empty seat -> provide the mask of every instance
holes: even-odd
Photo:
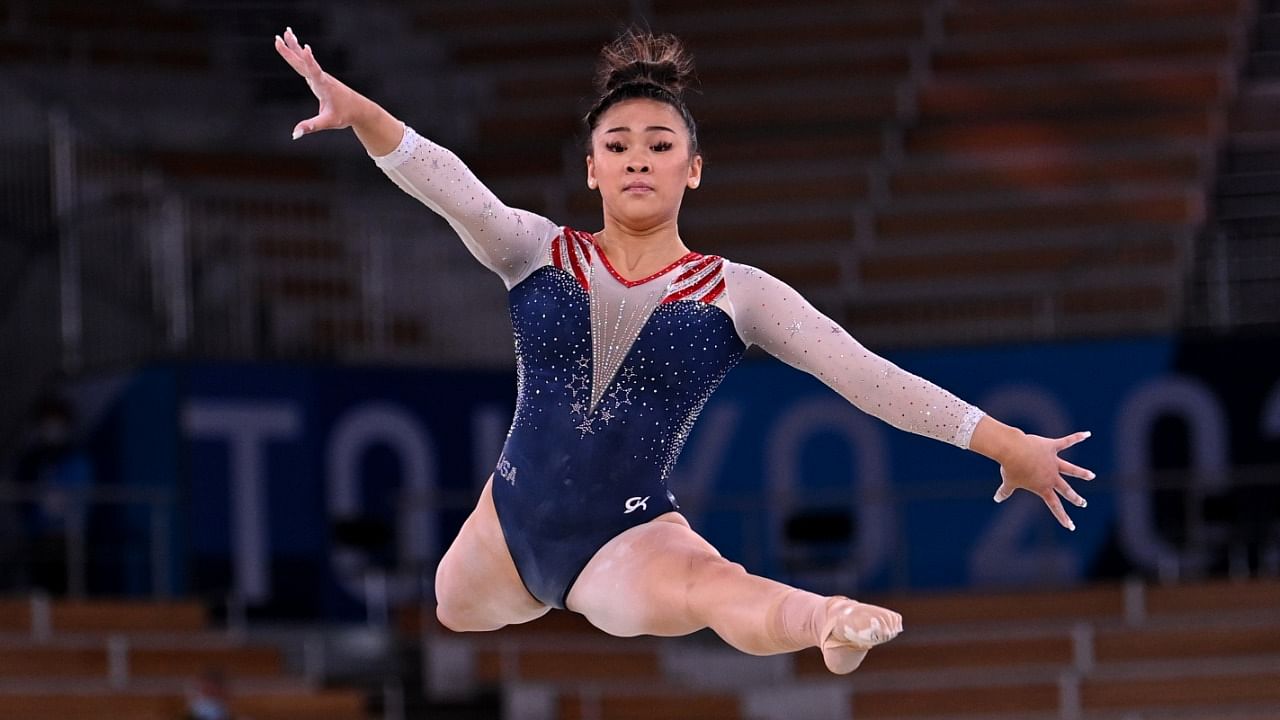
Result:
[[[195,602],[156,602],[117,600],[103,600],[81,601],[68,600],[54,602],[51,607],[51,625],[55,633],[174,632],[193,632],[203,629],[207,622],[207,615],[203,606]]]
[[[1221,582],[1187,585],[1155,586],[1148,589],[1146,598],[1148,612],[1154,615],[1218,613],[1225,612],[1262,612],[1275,613],[1280,607],[1280,582],[1268,579],[1245,582]]]
[[[1110,117],[1105,119],[1073,118],[1069,120],[1016,120],[1008,119],[940,124],[919,127],[906,133],[906,147],[910,153],[942,155],[998,154],[1025,151],[1086,153],[1094,150],[1117,148],[1135,144],[1153,145],[1176,143],[1183,141],[1207,141],[1213,122],[1210,112],[1192,110],[1167,113],[1155,116]]]
[[[0,705],[6,720],[47,720],[54,718],[61,720],[118,720],[125,717],[131,720],[171,720],[182,716],[185,707],[181,697],[174,695],[159,695],[128,693],[76,693],[54,694],[20,693],[0,693]]]
[[[718,720],[736,720],[742,717],[739,700],[733,694],[675,694],[665,693],[635,694],[602,692],[588,695],[566,693],[560,697],[558,708],[560,720],[651,720],[658,717],[667,720],[705,720],[712,717]]]
[[[803,12],[791,11],[786,16],[755,26],[736,24],[731,27],[713,27],[706,24],[677,26],[680,36],[699,52],[709,52],[718,48],[764,47],[786,47],[795,45],[795,33],[803,33],[806,43],[876,41],[897,40],[908,41],[921,37],[924,31],[924,16],[910,8],[905,12],[827,17],[816,14],[809,21]],[[780,32],[782,28],[791,32]]]
[[[269,693],[233,696],[231,703],[232,712],[258,720],[295,720],[302,717],[311,720],[368,720],[363,695],[356,690],[323,690],[309,693]]]
[[[280,652],[276,647],[262,646],[241,647],[130,647],[127,657],[129,673],[137,677],[194,677],[212,668],[216,668],[239,677],[275,677],[284,675],[284,664]]]
[[[105,678],[109,669],[106,647],[76,648],[20,646],[0,648],[0,678],[11,679],[97,677]]]
[[[1126,78],[1066,79],[1054,82],[944,80],[931,84],[919,92],[919,112],[925,121],[986,116],[1066,118],[1112,112],[1131,112],[1154,114],[1172,110],[1202,109],[1211,107],[1224,92],[1225,81],[1215,67],[1199,72],[1171,72],[1152,77]]]
[[[26,599],[12,598],[0,598],[0,632],[10,632],[21,633],[30,631],[30,601]]]
[[[560,27],[585,21],[622,20],[631,12],[626,0],[554,0],[533,5],[525,2],[481,3],[458,1],[435,2],[423,4],[413,3],[415,25],[423,30],[440,32],[447,35],[452,31],[508,31],[534,27]]]
[[[1080,692],[1085,713],[1145,708],[1155,711],[1186,706],[1223,709],[1239,706],[1245,708],[1258,703],[1270,703],[1280,708],[1280,672],[1258,673],[1253,671],[1234,674],[1181,675],[1158,678],[1120,678],[1096,677],[1083,681]]]
[[[1201,613],[1202,622],[1197,622],[1188,627],[1130,629],[1102,631],[1094,638],[1094,654],[1097,662],[1116,662],[1146,660],[1239,657],[1272,655],[1280,651],[1280,625],[1256,626],[1245,625],[1235,626],[1218,624],[1211,615]]]
[[[1118,226],[1139,224],[1148,225],[1183,226],[1198,221],[1202,216],[1202,199],[1183,192],[1174,192],[1132,198],[1045,202],[1030,197],[1015,206],[965,209],[941,209],[932,211],[909,209],[881,214],[877,221],[877,234],[884,238],[936,237],[980,233],[1012,233],[1051,228]]]
[[[1077,30],[1096,31],[1102,27],[1141,27],[1148,24],[1187,21],[1201,23],[1216,21],[1229,22],[1242,6],[1239,0],[1124,0],[1117,2],[1102,0],[1089,0],[1067,4],[1041,1],[1023,2],[985,2],[981,0],[966,0],[955,6],[946,19],[946,31],[952,34],[976,34],[1042,32],[1048,35],[1055,31]]]
[[[967,249],[959,244],[955,249],[911,254],[874,254],[862,258],[858,265],[859,277],[867,284],[886,284],[914,282],[972,280],[990,276],[1013,278],[1051,275],[1106,263],[1109,267],[1140,269],[1153,266],[1168,265],[1176,261],[1179,250],[1176,238],[1168,236],[1161,238],[1137,238],[1133,241],[1118,245],[1073,245],[1012,247],[993,249]]]
[[[598,651],[583,650],[529,649],[510,654],[508,660],[500,650],[481,651],[476,658],[478,679],[489,682],[508,681],[559,682],[574,683],[590,681],[635,681],[656,680],[661,678],[660,659],[656,650],[637,640],[630,650],[616,651],[604,648]]]
[[[1203,163],[1193,152],[1181,151],[1097,157],[1090,156],[1056,155],[1002,162],[997,160],[949,166],[911,166],[897,170],[890,180],[891,193],[899,197],[966,195],[989,193],[1027,193],[1079,188],[1107,188],[1170,183],[1189,184],[1197,181]]]
[[[1005,715],[1011,718],[1024,717],[1030,714],[1057,712],[1059,705],[1059,690],[1056,684],[1040,684],[944,688],[905,690],[876,690],[861,692],[855,690],[852,704],[853,710],[852,717],[861,720],[876,718],[903,718],[937,716],[980,716]]]
[[[1077,72],[1092,70],[1099,76],[1107,69],[1138,63],[1173,62],[1202,58],[1220,58],[1230,51],[1232,40],[1231,27],[1202,26],[1189,33],[1155,35],[1137,33],[1118,39],[1093,36],[1052,40],[1037,37],[1034,42],[1020,41],[1015,37],[1002,37],[999,42],[973,43],[954,42],[939,49],[932,58],[932,65],[939,72],[956,73],[1003,72],[1066,66]]]

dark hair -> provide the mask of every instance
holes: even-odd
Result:
[[[597,126],[602,115],[612,106],[622,101],[632,99],[650,99],[670,105],[679,113],[690,135],[691,155],[699,152],[696,123],[682,97],[693,73],[693,60],[679,39],[670,34],[655,35],[646,31],[628,29],[601,50],[597,66],[595,84],[599,97],[584,118],[587,131],[588,152],[590,152],[590,135]]]

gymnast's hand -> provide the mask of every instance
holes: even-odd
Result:
[[[301,45],[291,28],[286,28],[284,36],[275,35],[275,48],[288,64],[304,78],[313,93],[319,101],[319,113],[312,118],[298,122],[293,131],[293,138],[297,139],[305,134],[326,130],[347,128],[357,121],[358,114],[363,111],[368,100],[332,76],[322,70],[315,58],[310,45]]]
[[[1073,532],[1076,526],[1066,513],[1058,495],[1081,508],[1087,507],[1087,501],[1073,489],[1063,476],[1069,476],[1089,481],[1095,477],[1093,472],[1073,464],[1059,457],[1059,453],[1090,437],[1090,432],[1080,432],[1060,438],[1047,438],[1034,435],[1024,435],[1024,441],[1007,455],[1000,468],[1002,482],[994,496],[995,502],[1003,502],[1017,489],[1022,489],[1035,493],[1044,501],[1060,524]]]
[[[275,49],[306,81],[320,103],[318,114],[297,124],[292,132],[295,140],[305,134],[326,130],[351,127],[370,155],[376,157],[387,155],[398,146],[405,132],[404,124],[381,107],[322,70],[317,62],[309,45],[301,45],[291,28],[286,28],[284,35],[275,37]]]
[[[1049,438],[1028,434],[987,416],[978,423],[970,442],[971,449],[999,462],[1002,482],[993,496],[996,502],[1004,502],[1017,488],[1029,491],[1040,497],[1063,527],[1074,531],[1075,525],[1066,513],[1059,496],[1079,507],[1086,507],[1087,503],[1068,483],[1064,475],[1088,481],[1096,477],[1093,472],[1062,459],[1060,453],[1090,437],[1090,432],[1079,432],[1060,438]]]

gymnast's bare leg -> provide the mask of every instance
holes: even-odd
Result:
[[[621,533],[597,552],[576,581],[567,599],[568,608],[583,615],[595,626],[611,634],[625,637],[638,635],[681,636],[709,627],[736,649],[755,655],[784,653],[820,646],[828,669],[841,674],[855,670],[871,647],[894,638],[902,629],[901,616],[896,612],[838,597],[827,598],[747,573],[742,566],[727,560],[691,528],[682,515],[672,512]]]
[[[490,631],[512,624],[528,622],[545,614],[550,608],[534,598],[523,585],[507,547],[493,504],[491,476],[486,483],[475,508],[438,565],[436,577],[437,617],[444,626],[456,631]]]

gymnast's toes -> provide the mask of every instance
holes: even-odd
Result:
[[[846,674],[856,670],[871,648],[893,639],[901,631],[901,619],[898,614],[879,607],[855,602],[847,598],[838,597],[827,600],[827,619],[823,629],[821,647],[825,664],[832,673]]]

